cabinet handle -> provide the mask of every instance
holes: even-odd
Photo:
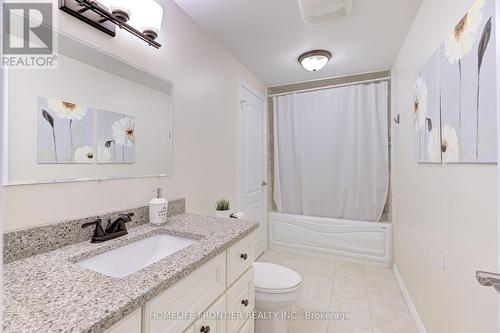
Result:
[[[242,300],[241,303],[243,305],[246,307],[249,305],[249,301],[247,298],[246,300]]]
[[[201,333],[210,333],[210,326],[206,325],[208,326],[202,326],[200,330]]]
[[[241,254],[240,257],[241,259],[246,260],[248,259],[248,257],[247,253],[243,253],[245,254]]]

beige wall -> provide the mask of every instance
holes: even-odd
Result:
[[[174,83],[173,143],[173,177],[158,179],[139,179],[131,180],[8,187],[5,191],[5,230],[137,205],[147,204],[153,195],[152,189],[160,185],[164,187],[167,197],[187,197],[187,211],[201,213],[211,213],[214,201],[221,196],[228,197],[235,205],[237,196],[236,137],[239,78],[247,81],[264,94],[266,86],[247,70],[215,40],[209,36],[171,0],[164,0],[166,16],[160,41],[164,46],[158,51],[124,31],[119,31],[114,39],[63,13],[58,13],[60,30],[123,57],[127,60],[165,77]]]
[[[401,124],[397,127],[393,122],[393,212],[395,247],[395,262],[409,291],[428,333],[468,333],[475,332],[498,333],[498,312],[497,295],[492,289],[479,286],[475,280],[475,269],[497,271],[496,208],[497,201],[496,180],[496,166],[475,164],[445,165],[416,164],[413,160],[413,122],[411,109],[413,84],[418,71],[441,43],[446,35],[472,4],[473,0],[424,0],[393,69],[393,113],[401,113]],[[441,271],[438,265],[442,254],[445,258],[445,270]]]

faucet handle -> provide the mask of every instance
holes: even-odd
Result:
[[[124,214],[120,214],[119,217],[121,217],[126,224],[126,222],[130,222],[132,221],[132,217],[136,214],[132,212],[129,213]]]
[[[94,233],[92,237],[100,237],[105,235],[105,233],[102,227],[101,222],[102,224],[102,219],[98,219],[92,222],[89,222],[82,224],[81,228],[87,228],[87,227],[95,225]]]

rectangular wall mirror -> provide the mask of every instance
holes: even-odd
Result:
[[[60,33],[58,39],[57,69],[13,69],[5,73],[7,92],[5,119],[8,125],[6,167],[4,178],[5,185],[11,185],[147,177],[168,176],[172,174],[172,102],[173,88],[171,82],[128,63],[100,50]]]

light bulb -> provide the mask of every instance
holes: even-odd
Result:
[[[147,37],[151,39],[155,39],[160,33],[163,15],[163,10],[162,6],[153,0],[141,0],[140,5],[135,7],[133,10],[133,14],[129,23],[131,25],[140,31],[144,33]]]

